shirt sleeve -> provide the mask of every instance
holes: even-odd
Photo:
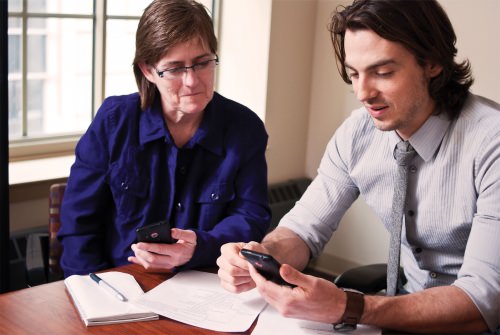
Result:
[[[472,227],[465,252],[464,261],[454,285],[461,288],[466,292],[482,314],[492,332],[500,325],[500,254],[498,246],[500,234],[500,134],[496,133],[492,138],[486,138],[482,151],[477,155],[475,185],[478,191],[477,206],[477,211],[472,223]]]

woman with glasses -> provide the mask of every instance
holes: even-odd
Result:
[[[61,263],[65,275],[83,274],[132,262],[142,265],[146,269],[160,269],[181,270],[195,267],[215,265],[222,244],[232,241],[261,240],[269,226],[270,216],[267,192],[267,167],[265,157],[267,134],[261,120],[248,108],[214,92],[215,71],[218,64],[217,43],[211,19],[205,7],[193,0],[154,0],[146,9],[139,22],[136,37],[136,51],[133,66],[139,92],[129,95],[108,97],[103,103],[91,125],[76,147],[76,160],[72,167],[61,211],[62,226],[58,234],[64,248]],[[169,221],[171,236],[176,242],[172,244],[137,242],[136,229],[161,221]]]

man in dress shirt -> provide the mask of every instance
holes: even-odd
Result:
[[[355,93],[364,106],[356,111],[339,127],[329,143],[318,170],[318,175],[296,205],[281,221],[278,228],[264,238],[262,243],[232,243],[224,245],[218,262],[221,284],[230,291],[241,292],[257,287],[263,297],[285,316],[332,323],[336,326],[357,323],[410,332],[465,333],[500,332],[500,254],[498,247],[500,236],[500,105],[471,93],[469,89],[473,82],[469,62],[456,62],[455,33],[446,13],[436,1],[359,0],[333,14],[330,30],[340,73],[345,82],[351,84]],[[318,256],[337,228],[344,213],[360,194],[389,230],[397,167],[393,154],[396,143],[407,140],[417,153],[410,164],[408,185],[401,246],[401,255],[408,284],[397,296],[366,295],[351,301],[351,295],[328,281],[301,273],[311,258]],[[239,253],[243,247],[271,254],[281,263],[280,273],[283,279],[297,287],[280,286],[263,278]],[[345,317],[356,303],[358,310],[351,311],[351,319]]]

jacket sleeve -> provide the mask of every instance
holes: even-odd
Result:
[[[72,166],[61,208],[61,227],[58,233],[58,237],[63,245],[63,253],[61,257],[61,264],[65,277],[74,274],[82,274],[110,267],[104,256],[105,222],[109,206],[112,202],[110,193],[105,181],[108,157],[107,152],[106,118],[109,105],[105,102],[87,131],[78,142],[75,152],[75,161]]]

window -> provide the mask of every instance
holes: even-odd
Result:
[[[139,18],[150,0],[9,0],[8,42],[9,54],[8,82],[9,88],[9,127],[10,159],[15,160],[73,152],[76,141],[87,128],[105,96],[119,94],[125,94],[137,91],[132,66],[135,49],[135,33]],[[212,8],[213,0],[199,0],[208,8]]]

